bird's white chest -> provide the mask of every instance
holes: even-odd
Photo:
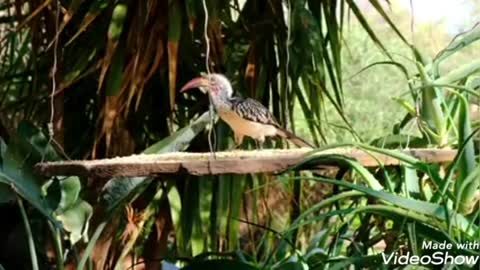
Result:
[[[234,112],[229,110],[219,110],[218,114],[222,120],[226,122],[233,130],[237,134],[251,137],[258,140],[258,139],[262,140],[265,137],[271,136],[275,136],[278,130],[274,126],[265,124],[258,123],[242,118]]]

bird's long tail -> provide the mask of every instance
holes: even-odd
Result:
[[[298,147],[305,147],[314,148],[314,146],[303,139],[297,136],[291,132],[281,127],[277,127],[277,133],[280,137],[285,138],[292,142],[293,143]]]

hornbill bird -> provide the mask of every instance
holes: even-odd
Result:
[[[186,84],[180,91],[183,92],[189,89],[198,88],[204,93],[210,95],[211,101],[219,117],[229,125],[234,132],[234,136],[236,147],[241,145],[245,136],[251,137],[256,141],[260,148],[262,147],[266,137],[279,137],[286,138],[299,147],[313,147],[312,145],[280,126],[274,117],[264,105],[253,99],[233,96],[233,90],[230,82],[223,74],[211,74],[193,79]]]

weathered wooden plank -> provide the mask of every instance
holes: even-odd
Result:
[[[64,175],[74,175],[106,178],[117,176],[148,176],[166,174],[181,174],[204,175],[262,173],[278,173],[302,161],[312,149],[296,149],[268,150],[240,151],[217,152],[214,158],[212,153],[194,153],[182,152],[152,155],[135,155],[108,159],[50,162],[36,164],[36,171],[43,176]],[[366,152],[356,149],[335,149],[320,153],[340,154],[355,159],[365,167],[375,167],[380,165],[389,166],[399,165],[399,161],[391,157]],[[411,149],[401,151],[428,163],[443,163],[452,161],[456,154],[456,150],[421,149]]]

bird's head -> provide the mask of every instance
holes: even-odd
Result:
[[[213,96],[222,96],[231,97],[233,93],[232,87],[228,79],[224,75],[220,74],[211,74],[207,75],[195,78],[188,82],[180,91],[184,92],[190,89],[199,88],[204,94],[208,93]]]

